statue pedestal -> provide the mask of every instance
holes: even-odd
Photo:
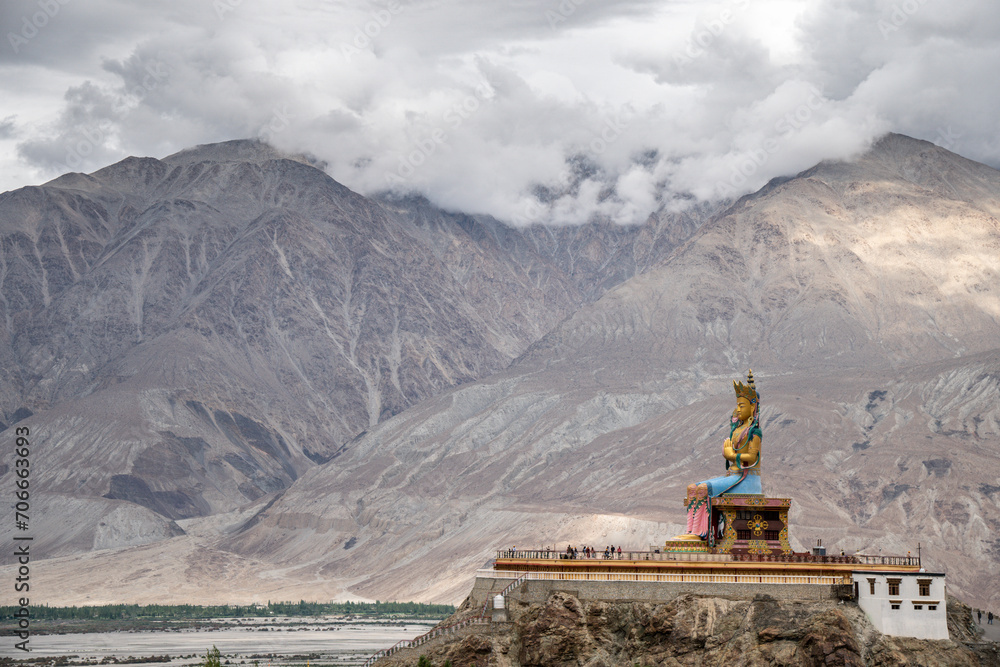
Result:
[[[706,540],[678,540],[667,540],[664,547],[664,551],[668,553],[711,553],[711,548]]]
[[[788,512],[791,502],[789,498],[769,498],[762,495],[728,495],[724,494],[711,500],[710,530],[721,536],[716,542],[715,553],[727,553],[735,555],[751,554],[765,556],[789,555],[793,553],[788,541]]]

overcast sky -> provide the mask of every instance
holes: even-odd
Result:
[[[366,195],[386,189],[424,194],[439,206],[515,221],[581,222],[598,213],[625,223],[643,221],[653,210],[756,190],[774,176],[797,173],[824,159],[849,158],[888,130],[922,138],[994,167],[1000,165],[1000,14],[992,0],[732,0],[655,1],[639,0],[173,0],[166,2],[99,0],[6,0],[0,4],[0,192],[46,181],[66,171],[90,172],[130,155],[162,157],[195,144],[258,137],[288,151],[307,151],[324,161],[331,177]]]

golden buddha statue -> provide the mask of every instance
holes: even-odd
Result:
[[[723,494],[749,494],[762,495],[760,476],[760,458],[762,434],[759,424],[759,400],[751,369],[746,383],[733,381],[736,398],[736,406],[732,414],[730,437],[723,442],[723,454],[726,461],[726,475],[688,485],[685,503],[687,514],[687,533],[672,538],[676,540],[704,540],[708,533],[710,499]]]

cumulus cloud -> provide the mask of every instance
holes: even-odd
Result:
[[[311,152],[327,164],[330,175],[359,192],[421,193],[442,207],[492,215],[516,223],[576,224],[598,216],[625,224],[643,221],[651,212],[750,192],[776,176],[796,173],[824,159],[850,158],[887,130],[923,138],[987,164],[1000,164],[1000,138],[991,75],[1000,60],[1000,19],[985,0],[955,8],[928,0],[868,1],[859,0],[717,0],[701,3],[579,0],[462,2],[458,0],[302,0],[292,3],[263,0],[148,2],[37,0],[5,3],[0,11],[0,73],[13,85],[0,105],[1,190],[75,171],[91,171],[128,155],[164,156],[195,144],[256,136],[287,150]]]

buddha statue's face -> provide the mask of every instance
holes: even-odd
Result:
[[[739,397],[737,400],[737,404],[736,413],[740,421],[743,422],[747,421],[753,414],[753,405],[749,400],[743,397]]]

